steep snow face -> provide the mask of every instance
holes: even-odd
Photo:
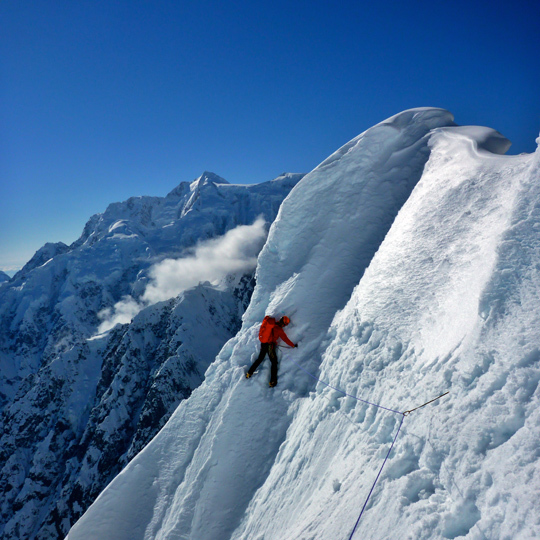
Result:
[[[432,152],[423,177],[404,206],[344,310],[334,320],[318,377],[347,393],[400,412],[408,410],[450,390],[449,396],[406,417],[394,450],[368,504],[353,538],[468,539],[534,538],[538,529],[540,474],[538,446],[540,420],[538,383],[540,379],[539,241],[540,149],[532,156],[501,157],[482,151],[463,129],[446,128],[431,137]],[[348,538],[403,417],[357,401],[320,383],[312,394],[289,410],[295,417],[264,484],[256,493],[231,539]]]
[[[266,312],[287,312],[297,323],[297,330],[305,345],[317,349],[321,337],[326,331],[336,310],[344,306],[391,225],[397,213],[420,178],[429,153],[426,135],[433,129],[442,126],[453,125],[453,115],[440,109],[415,109],[397,115],[365,132],[339,150],[303,179],[283,205],[259,259],[257,281],[262,283],[256,290],[245,318],[246,326],[258,323]],[[298,321],[305,321],[306,328],[299,328]]]
[[[131,324],[114,328],[108,335],[93,339],[100,321],[97,315],[104,308],[110,308],[125,295],[140,298],[151,279],[151,272],[161,260],[188,256],[194,245],[250,223],[260,216],[270,223],[276,216],[280,203],[303,175],[287,174],[274,181],[255,186],[234,186],[208,172],[194,182],[181,184],[166,197],[140,197],[109,206],[106,212],[90,219],[81,238],[71,246],[47,243],[14,278],[0,288],[0,404],[2,408],[0,451],[0,538],[50,539],[62,537],[100,491],[139,450],[156,434],[176,407],[200,383],[206,369],[225,342],[237,332],[253,289],[252,269],[241,267],[242,273],[222,280],[218,289],[208,282],[185,292],[159,298],[165,301],[145,308]]]
[[[342,148],[301,181],[284,202],[259,259],[256,288],[239,334],[227,343],[206,374],[205,382],[181,405],[160,433],[105,490],[70,532],[69,538],[151,539],[347,538],[401,417],[371,407],[314,384],[292,361],[353,393],[400,411],[427,400],[459,379],[458,347],[474,347],[472,339],[489,319],[478,316],[478,294],[484,298],[523,188],[533,184],[531,156],[505,158],[484,149],[502,151],[509,146],[494,130],[455,127],[450,114],[439,109],[416,109],[401,114],[372,128]],[[409,521],[399,529],[401,536],[416,538],[407,528],[426,515],[426,523],[416,530],[426,538],[454,537],[475,523],[480,508],[474,498],[453,502],[422,469],[424,460],[433,460],[432,466],[455,468],[457,457],[445,463],[445,455],[421,455],[428,444],[406,423],[399,449],[391,458],[385,478],[367,509],[372,522],[361,521],[364,533],[378,539],[372,524],[390,529],[405,512]],[[267,364],[248,382],[242,376],[258,351],[257,330],[264,313],[291,316],[289,335],[300,347],[282,354],[279,387],[269,390]],[[428,509],[438,500],[447,514],[438,525]],[[489,447],[470,449],[479,468]],[[406,510],[385,503],[376,509],[382,488],[388,501],[398,501]],[[432,409],[450,409],[456,401],[453,396]],[[466,518],[459,522],[459,504]]]

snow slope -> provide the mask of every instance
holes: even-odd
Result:
[[[481,152],[466,134],[450,127],[431,137],[433,151],[422,178],[399,215],[345,309],[335,317],[320,369],[320,378],[349,393],[399,411],[411,409],[450,389],[450,396],[407,417],[397,445],[353,538],[379,539],[386,538],[429,539],[455,538],[524,539],[537,538],[540,478],[538,442],[540,424],[538,383],[540,379],[539,282],[540,243],[538,239],[540,189],[540,150],[533,156],[507,158]],[[316,391],[298,405],[286,437],[267,479],[256,494],[232,538],[348,538],[402,417],[371,407],[319,384]]]
[[[394,448],[353,538],[376,539],[530,539],[538,536],[540,474],[538,444],[540,432],[539,394],[540,368],[539,334],[540,200],[540,149],[533,155],[504,157],[508,142],[491,129],[453,127],[449,113],[435,109],[418,109],[401,114],[359,136],[305,177],[284,201],[259,260],[256,288],[239,334],[227,343],[207,372],[205,381],[178,409],[158,435],[108,487],[69,533],[68,540],[123,539],[262,540],[348,538],[403,416],[358,401],[313,380],[292,362],[298,363],[337,388],[397,411],[406,411],[450,389],[450,395],[407,416]],[[283,352],[278,388],[268,389],[268,363],[248,382],[242,375],[257,351],[257,326],[264,313],[291,315],[290,338],[301,343],[298,350]]]
[[[192,289],[160,296],[160,302],[146,306],[131,323],[120,326],[94,340],[100,320],[98,314],[128,295],[138,300],[152,281],[152,273],[164,259],[193,260],[193,247],[202,241],[243,230],[260,216],[270,224],[284,198],[303,175],[285,174],[273,181],[257,185],[232,185],[209,172],[191,183],[183,182],[166,197],[140,197],[114,204],[89,220],[80,239],[70,246],[46,243],[14,278],[0,287],[0,539],[48,540],[62,537],[112,478],[156,434],[179,403],[201,382],[205,371],[224,343],[240,329],[241,318],[253,290],[253,267],[241,266],[237,276],[221,277],[220,287],[192,280]]]
[[[406,411],[450,389],[450,395],[407,416],[393,452],[354,535],[355,539],[534,538],[538,527],[540,480],[538,462],[540,353],[538,349],[539,183],[540,151],[528,156],[502,156],[510,144],[500,134],[486,128],[454,126],[450,113],[439,109],[415,109],[400,114],[358,136],[305,177],[284,201],[258,262],[257,284],[240,332],[225,345],[200,386],[177,410],[158,435],[108,487],[70,532],[68,539],[191,539],[195,540],[348,538],[403,416],[365,404],[312,380],[295,363],[348,393],[397,411]],[[268,389],[268,363],[248,382],[242,376],[257,352],[257,329],[264,313],[290,315],[289,336],[301,346],[282,355],[279,387]]]

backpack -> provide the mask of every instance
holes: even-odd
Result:
[[[269,316],[265,316],[261,325],[259,333],[259,340],[263,343],[272,343],[272,333],[275,326],[276,322],[275,318]]]

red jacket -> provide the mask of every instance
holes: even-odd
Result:
[[[283,328],[276,324],[273,328],[272,330],[271,343],[272,343],[276,344],[277,342],[280,338],[287,343],[290,347],[295,347],[295,344],[290,341],[283,329]]]

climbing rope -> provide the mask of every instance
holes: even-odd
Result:
[[[401,416],[401,420],[391,445],[373,483],[348,540],[352,540],[354,534],[375,487],[381,475],[383,469],[391,453],[406,417],[413,412],[424,407],[450,393],[448,391],[442,394],[421,405],[403,412],[388,408],[368,401],[348,393],[325,382],[320,379],[315,375],[304,368],[300,364],[289,358],[289,360],[301,370],[314,379],[328,387],[356,400],[393,413],[397,414]],[[291,348],[293,347],[278,346],[278,348]]]
[[[378,481],[384,467],[388,459],[396,441],[400,431],[405,418],[403,414],[395,436],[386,456],[380,468],[362,508],[357,520],[349,537],[349,540],[352,540],[354,534],[362,516],[369,500],[374,489]]]
[[[448,394],[449,394],[449,391],[447,391],[439,396],[425,403],[424,404],[410,410],[403,412],[404,417],[405,416],[408,416],[411,412],[415,411],[435,401],[443,397]]]
[[[330,388],[331,388],[344,395],[352,398],[356,400],[373,406],[403,416],[408,416],[412,412],[417,410],[443,397],[450,393],[448,391],[433,399],[421,405],[409,410],[402,412],[368,401],[348,393],[322,380],[315,375],[304,368],[299,364],[290,358],[288,360],[312,378]],[[292,349],[293,347],[277,345],[277,348],[284,349]]]
[[[332,389],[356,400],[373,406],[381,409],[401,415],[404,413],[379,405],[360,398],[337,388],[323,381],[305,369],[300,365],[290,358],[289,360],[301,370],[307,374],[312,378]]]

